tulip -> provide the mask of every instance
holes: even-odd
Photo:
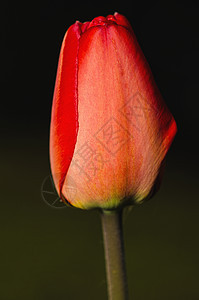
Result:
[[[123,207],[128,204],[140,203],[154,193],[161,174],[162,166],[167,152],[176,133],[176,122],[166,106],[156,85],[149,67],[129,23],[125,17],[116,13],[105,17],[97,17],[93,21],[83,23],[77,22],[68,29],[62,44],[58,66],[52,109],[50,135],[50,157],[52,174],[57,192],[64,202],[81,209],[100,208],[102,221],[109,300],[127,300],[127,284],[124,257],[124,249],[122,233],[122,215]]]
[[[81,209],[99,208],[111,210],[129,203],[139,203],[151,196],[160,173],[162,163],[176,133],[176,123],[163,100],[154,80],[149,66],[139,46],[134,33],[127,19],[121,15],[117,13],[105,17],[98,17],[89,22],[83,23],[77,22],[70,27],[66,33],[62,45],[59,60],[53,100],[50,133],[50,157],[52,174],[57,192],[63,201]]]

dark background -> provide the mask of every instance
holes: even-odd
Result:
[[[41,187],[44,180],[50,173],[48,151],[48,145],[50,114],[58,57],[62,39],[68,27],[77,20],[84,22],[97,16],[111,14],[117,11],[125,15],[130,21],[142,49],[152,69],[154,76],[166,102],[176,120],[178,127],[178,133],[168,154],[165,173],[161,189],[154,198],[125,215],[124,230],[130,299],[139,300],[177,300],[199,300],[198,280],[199,276],[199,240],[198,235],[199,223],[198,138],[199,134],[198,117],[199,104],[198,89],[198,56],[199,42],[197,22],[199,10],[197,1],[150,1],[146,3],[142,1],[116,2],[91,2],[71,3],[66,1],[36,2],[16,3],[6,2],[1,8],[1,71],[2,77],[1,104],[1,212],[0,299],[3,300],[106,299],[106,287],[102,239],[99,214],[95,211],[87,212],[69,208],[55,209],[45,203],[41,195]]]

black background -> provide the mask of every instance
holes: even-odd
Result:
[[[68,208],[57,210],[46,205],[41,196],[41,188],[44,178],[50,174],[48,148],[50,113],[59,52],[63,36],[68,27],[77,20],[82,22],[90,20],[99,15],[108,15],[118,11],[129,19],[142,49],[149,63],[160,90],[177,123],[178,133],[168,155],[167,166],[161,190],[151,201],[134,209],[125,220],[125,240],[130,299],[199,299],[199,293],[197,282],[199,262],[198,257],[199,244],[198,237],[199,224],[198,219],[199,202],[198,181],[198,136],[199,132],[198,119],[199,104],[198,89],[198,51],[199,47],[198,22],[198,1],[152,1],[106,2],[90,2],[72,3],[65,1],[37,2],[16,3],[6,2],[1,8],[1,72],[2,76],[1,103],[1,181],[2,189],[1,196],[2,212],[1,281],[0,298],[8,300],[21,299],[106,299],[106,287],[104,273],[103,251],[99,215],[95,212],[84,212]]]

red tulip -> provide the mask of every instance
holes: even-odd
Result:
[[[57,191],[61,198],[73,206],[85,209],[98,207],[106,209],[112,209],[128,202],[139,202],[150,195],[160,171],[161,165],[176,133],[176,124],[174,119],[165,104],[155,83],[149,66],[139,46],[130,24],[124,16],[116,13],[105,17],[97,17],[93,21],[84,23],[77,22],[68,29],[63,41],[59,60],[53,101],[50,134],[50,156],[52,173]]]

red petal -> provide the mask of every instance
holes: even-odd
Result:
[[[62,196],[62,188],[65,176],[69,167],[73,154],[77,137],[78,125],[77,98],[77,72],[78,68],[77,59],[78,50],[79,46],[80,30],[79,22],[77,22],[69,28],[64,38],[61,49],[60,54],[57,72],[52,109],[50,135],[50,153],[51,169],[56,188],[59,195]]]
[[[116,12],[114,15],[109,15],[106,17],[100,16],[95,18],[90,22],[86,22],[86,28],[81,32],[85,32],[88,29],[95,26],[113,25],[117,24],[118,25],[122,26],[131,31],[132,29],[132,28],[128,20],[122,15]]]
[[[132,30],[132,28],[129,22],[126,17],[116,12],[114,15],[114,17],[116,21],[117,25],[123,26],[124,27],[130,30],[131,32]]]
[[[138,203],[148,196],[158,175],[160,167],[176,131],[175,121],[166,106],[155,83],[148,65],[137,42],[134,34],[124,26],[112,25],[104,25],[100,26],[96,24],[83,33],[80,39],[78,58],[78,97],[79,129],[74,154],[64,182],[65,187],[74,186],[70,179],[75,179],[75,194],[68,188],[63,190],[64,195],[69,199],[72,205],[81,208],[99,207],[104,208],[113,208],[119,205],[123,200],[131,197]]]

